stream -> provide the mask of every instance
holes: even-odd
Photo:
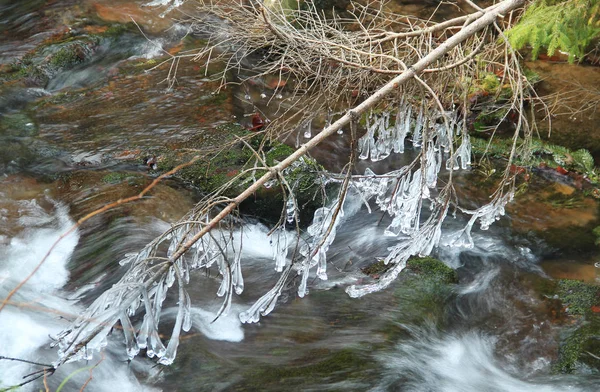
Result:
[[[246,217],[242,234],[245,293],[235,297],[231,312],[213,322],[222,300],[215,295],[221,282],[215,272],[194,271],[188,289],[192,305],[192,329],[182,337],[175,363],[164,367],[141,355],[128,361],[121,332],[115,330],[102,353],[86,361],[68,363],[17,390],[80,391],[385,391],[462,392],[565,391],[598,391],[600,369],[583,365],[570,374],[556,372],[560,344],[575,325],[551,299],[540,295],[540,288],[557,278],[574,278],[598,285],[593,251],[580,252],[558,249],[524,226],[555,230],[596,219],[597,204],[584,202],[578,210],[545,210],[534,203],[537,193],[528,195],[499,222],[486,231],[474,230],[474,249],[459,249],[442,244],[432,255],[457,272],[458,283],[439,285],[412,275],[403,276],[385,290],[356,299],[349,298],[344,288],[370,279],[362,270],[384,255],[395,239],[384,235],[386,218],[368,212],[360,198],[348,196],[344,219],[328,252],[328,281],[309,278],[309,295],[299,299],[293,289],[284,291],[273,313],[254,324],[242,324],[237,317],[273,286],[279,275],[273,268],[274,249],[267,226],[255,217]],[[133,0],[0,0],[0,71],[7,73],[18,58],[25,77],[2,77],[0,88],[0,298],[4,298],[31,273],[50,248],[78,219],[109,202],[139,193],[156,176],[146,164],[159,148],[187,146],[190,137],[201,137],[204,143],[220,143],[217,125],[247,121],[252,112],[243,101],[246,90],[213,94],[216,85],[193,62],[181,63],[176,88],[166,92],[164,68],[153,70],[167,52],[174,53],[193,44],[184,25],[158,16],[161,11]],[[175,178],[163,181],[143,201],[121,206],[94,218],[63,238],[41,267],[0,312],[0,391],[22,382],[24,377],[58,360],[51,340],[124,273],[118,263],[126,254],[136,252],[182,217],[201,198],[201,190]],[[314,156],[331,171],[339,170],[347,160],[347,134],[328,141]],[[164,338],[168,338],[177,311],[174,299],[163,309]],[[379,173],[400,165],[398,156],[370,166]],[[464,227],[466,218],[458,214],[447,222],[448,233]],[[67,45],[77,45],[75,57],[59,62]],[[468,189],[473,177],[467,171],[456,180]],[[129,15],[142,26],[145,36],[130,22]],[[36,364],[7,359],[3,357],[29,360]]]

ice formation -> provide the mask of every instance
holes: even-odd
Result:
[[[121,323],[128,358],[133,358],[144,348],[149,357],[157,357],[160,364],[171,364],[175,358],[181,330],[188,331],[192,326],[191,303],[185,287],[193,270],[215,266],[221,276],[221,282],[217,293],[224,301],[216,316],[225,315],[230,310],[233,296],[241,294],[245,288],[242,270],[242,231],[232,217],[222,224],[228,228],[214,229],[194,243],[180,256],[181,248],[205,226],[210,217],[206,216],[200,219],[192,212],[165,234],[156,239],[136,254],[129,254],[119,263],[129,269],[118,282],[100,296],[71,326],[57,337],[61,361],[90,358],[90,353],[105,346],[107,337],[114,324]],[[443,161],[447,170],[467,169],[471,163],[471,146],[468,134],[463,130],[464,124],[455,111],[434,111],[422,105],[415,107],[403,99],[394,114],[387,112],[371,114],[367,120],[367,131],[358,144],[360,159],[378,161],[397,153],[404,154],[407,142],[411,141],[417,156],[411,163],[397,170],[379,175],[369,169],[361,176],[348,180],[349,190],[361,200],[369,211],[376,209],[389,215],[391,222],[383,231],[384,235],[397,238],[397,244],[389,248],[384,263],[393,265],[376,281],[362,286],[352,285],[345,290],[353,298],[386,288],[398,276],[411,256],[430,254],[440,241],[442,225],[449,208],[452,192],[450,185],[439,188],[438,179]],[[306,231],[294,260],[287,256],[292,247],[290,227],[298,217],[298,206],[293,194],[298,184],[285,184],[292,190],[285,203],[284,220],[270,235],[274,270],[280,274],[275,285],[249,308],[238,315],[241,323],[253,323],[271,312],[291,276],[299,275],[298,297],[308,295],[308,282],[310,274],[327,281],[327,253],[345,216],[345,193],[340,191],[336,199],[315,211],[312,223]],[[472,216],[464,229],[454,234],[450,245],[472,247],[471,229],[478,219],[483,230],[504,214],[504,207],[514,196],[510,193],[497,194],[490,204],[473,211],[462,210]],[[168,291],[177,283],[178,309],[171,337],[165,346],[158,333],[162,307]],[[283,171],[283,177],[307,163],[302,158]],[[310,120],[299,130],[307,138],[312,137]],[[144,315],[140,326],[134,326],[130,318],[139,313]],[[166,257],[157,257],[158,248],[166,250]],[[264,186],[270,187],[279,183],[274,178]],[[453,144],[461,144],[454,151]]]

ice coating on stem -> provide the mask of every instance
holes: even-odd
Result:
[[[331,244],[335,238],[337,228],[344,215],[343,210],[343,201],[338,200],[330,207],[322,207],[316,210],[314,214],[313,223],[306,229],[310,237],[305,245],[300,249],[300,253],[304,256],[301,266],[298,270],[298,274],[301,275],[301,282],[298,292],[299,297],[304,297],[307,293],[307,281],[311,268],[317,266],[316,274],[319,279],[324,280],[328,279],[326,271],[327,265],[326,258],[326,254]]]
[[[282,272],[287,262],[288,244],[288,239],[285,227],[281,226],[272,234],[272,238],[270,243],[274,250],[275,270],[278,272]]]
[[[464,170],[468,169],[471,164],[471,156],[472,150],[469,135],[465,133],[462,138],[462,142],[458,149],[454,153],[446,162],[446,168],[449,169],[452,167],[455,170],[459,169],[459,167]],[[459,159],[460,161],[460,167],[459,164]]]
[[[239,318],[242,323],[255,323],[259,321],[261,316],[266,316],[273,310],[278,299],[281,294],[283,288],[292,268],[291,263],[282,273],[278,281],[274,287],[261,297],[247,310],[239,314]]]
[[[121,320],[128,358],[132,358],[143,348],[149,357],[158,357],[161,364],[171,364],[175,358],[181,330],[188,331],[192,326],[191,301],[184,287],[189,281],[191,272],[200,268],[217,267],[221,281],[217,293],[223,300],[218,316],[226,314],[232,306],[232,298],[245,290],[242,269],[242,231],[238,222],[231,218],[199,239],[182,256],[182,245],[187,244],[210,220],[210,216],[190,216],[184,218],[167,232],[135,254],[127,254],[120,263],[127,271],[119,281],[97,299],[58,339],[62,361],[91,357],[90,353],[105,346],[112,326]],[[367,120],[367,133],[359,140],[360,158],[376,161],[404,151],[406,139],[411,140],[418,155],[413,162],[397,170],[379,175],[367,168],[364,175],[349,179],[348,194],[363,202],[369,210],[376,209],[390,215],[384,234],[395,238],[395,245],[388,248],[389,253],[384,262],[392,265],[378,280],[370,284],[349,286],[346,291],[353,298],[386,288],[393,282],[413,255],[429,255],[441,239],[441,226],[449,207],[452,193],[445,187],[438,189],[438,179],[443,159],[450,169],[469,167],[471,160],[471,144],[455,112],[437,112],[424,106],[414,107],[406,101],[401,101],[394,116],[389,113],[372,114]],[[313,221],[302,240],[299,259],[287,259],[292,235],[286,231],[286,225],[294,223],[298,210],[297,202],[292,193],[286,200],[283,224],[272,232],[270,240],[275,269],[280,275],[276,284],[245,311],[238,314],[241,323],[253,323],[272,312],[290,276],[299,275],[298,297],[308,295],[310,275],[327,280],[327,253],[346,214],[354,212],[352,203],[345,209],[347,195],[338,194],[338,198],[315,211]],[[512,192],[496,197],[493,202],[474,211],[463,211],[472,217],[463,230],[455,235],[454,246],[473,246],[471,230],[477,220],[484,229],[504,214],[504,206],[512,197]],[[163,304],[169,290],[173,290],[176,282],[179,290],[179,299],[173,331],[166,347],[158,333]],[[302,157],[281,172],[285,176],[306,163]],[[447,155],[455,140],[461,143],[451,156]],[[340,184],[342,180],[333,176],[328,182]],[[288,184],[293,192],[299,184]],[[269,186],[277,185],[279,179],[274,179]],[[141,320],[136,326],[130,320]],[[310,122],[305,126],[310,130]]]
[[[358,141],[359,158],[363,160],[368,159],[372,161],[378,161],[386,158],[392,153],[403,153],[405,148],[405,141],[410,134],[412,143],[415,148],[421,148],[427,133],[429,142],[433,141],[433,149],[448,153],[454,136],[460,134],[463,124],[462,120],[458,120],[456,111],[441,112],[436,110],[427,109],[422,103],[414,112],[412,105],[403,98],[398,104],[394,124],[390,126],[390,112],[372,113],[366,118],[366,126],[367,132]],[[454,156],[457,163],[460,156],[463,170],[467,168],[470,163],[471,150],[468,135],[464,132],[463,143]]]
[[[216,230],[195,243],[184,256],[179,257],[174,261],[170,261],[181,246],[201,229],[189,222],[173,227],[165,234],[154,240],[139,252],[134,254],[126,254],[120,264],[128,270],[119,281],[101,295],[65,330],[56,337],[59,348],[59,363],[81,359],[90,359],[94,352],[102,349],[107,344],[107,338],[115,323],[121,321],[128,358],[132,358],[145,348],[148,357],[158,357],[161,364],[169,364],[174,360],[181,330],[188,331],[191,327],[191,301],[183,286],[189,282],[190,271],[200,268],[207,268],[215,264],[223,277],[218,293],[225,298],[220,313],[226,313],[231,304],[232,294],[241,294],[244,288],[241,262],[242,232],[222,232]],[[166,348],[157,332],[162,310],[168,291],[176,282],[179,288],[179,306],[174,329]],[[139,326],[133,326],[131,318],[141,311],[144,315]],[[159,246],[166,250],[166,257],[155,257]]]
[[[386,271],[375,283],[363,285],[352,285],[346,288],[346,293],[351,297],[356,298],[385,289],[396,279],[398,275],[406,266],[407,261],[411,256],[420,255],[429,255],[434,247],[438,245],[441,237],[441,227],[447,213],[448,208],[447,204],[435,206],[434,211],[419,231],[408,237],[402,240],[395,246],[388,248],[389,254],[384,260],[385,265],[392,263],[393,267]]]
[[[491,203],[485,205],[474,211],[462,210],[463,212],[472,215],[465,227],[451,235],[447,245],[455,247],[461,247],[469,249],[474,248],[474,242],[471,235],[472,228],[477,220],[479,220],[481,230],[488,230],[491,224],[505,215],[505,207],[514,197],[514,192],[510,192],[499,195],[493,199]]]
[[[293,223],[296,217],[297,209],[296,205],[296,201],[293,195],[289,195],[287,200],[286,203],[286,220],[289,224]]]

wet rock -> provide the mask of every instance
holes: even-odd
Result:
[[[11,113],[3,115],[0,119],[0,137],[4,136],[15,137],[31,137],[37,135],[38,129],[32,118],[25,113],[21,112]]]
[[[432,257],[415,257],[408,260],[406,268],[409,271],[421,276],[421,277],[443,284],[454,284],[458,283],[458,276],[455,270],[449,267],[441,261]]]
[[[528,67],[540,75],[541,81],[536,87],[540,96],[555,94],[560,94],[560,98],[557,102],[561,106],[554,111],[564,114],[553,116],[551,134],[547,132],[548,122],[544,121],[537,122],[541,133],[553,143],[574,149],[584,148],[590,151],[596,160],[600,158],[600,135],[595,131],[600,120],[600,113],[597,109],[598,101],[598,91],[592,87],[600,85],[600,67],[540,61],[526,63]]]
[[[600,370],[600,337],[600,316],[594,316],[593,318],[584,322],[581,326],[570,329],[563,334],[563,339],[559,351],[559,357],[558,362],[555,366],[555,370],[562,373],[579,373],[588,374],[591,372],[598,374]]]
[[[587,257],[580,260],[579,259],[573,260],[573,256],[548,260],[542,260],[539,265],[543,268],[544,272],[554,279],[565,279],[578,280],[587,283],[595,283],[599,278],[600,268],[595,267],[594,265],[597,260],[596,254],[592,254],[589,258]]]
[[[57,193],[58,198],[69,205],[72,217],[77,220],[101,207],[119,200],[138,195],[141,191],[151,183],[153,179],[141,173],[131,172],[114,172],[82,170],[63,174],[58,180]],[[179,189],[174,189],[160,182],[145,198],[116,207],[110,214],[126,215],[143,219],[150,216],[156,217],[167,221],[175,221],[187,212],[193,205],[189,192]]]
[[[553,366],[554,372],[565,373],[600,373],[600,286],[570,279],[550,280],[538,276],[537,292],[541,294],[549,308],[553,310],[553,314],[550,320],[554,324],[562,327],[559,339],[558,356]]]
[[[9,175],[5,176],[0,176],[0,237],[7,239],[14,238],[28,225],[32,223],[41,225],[45,224],[44,216],[40,213],[43,211],[50,212],[54,206],[52,201],[56,189],[54,184],[39,181],[32,177],[21,175]],[[35,216],[37,214],[39,221],[27,217],[31,215]],[[2,152],[0,149],[0,157],[2,157]]]
[[[122,24],[130,23],[132,19],[148,31],[155,33],[163,32],[169,28],[174,23],[170,18],[160,17],[160,13],[156,8],[150,7],[141,7],[139,2],[119,2],[97,1],[92,4],[93,11],[97,17],[106,22],[114,22]]]
[[[594,307],[600,304],[600,286],[585,283],[580,281],[564,279],[558,281],[556,294],[565,306],[568,314],[582,316],[591,314]]]
[[[253,134],[237,124],[229,123],[213,129],[219,134],[218,139],[208,139],[201,135],[191,138],[186,143],[174,143],[166,149],[156,151],[158,172],[163,173],[189,161],[195,153],[212,148],[214,152],[207,154],[205,158],[178,171],[175,175],[207,194],[218,190],[227,197],[235,197],[251,184],[253,178],[257,179],[266,173],[260,161],[255,171],[248,171],[254,167],[255,157],[250,148],[238,141],[240,137],[247,138]],[[321,191],[319,173],[323,168],[312,159],[307,158],[300,161],[286,172],[286,180],[294,190],[298,205],[301,224],[309,224],[316,208],[320,207],[324,197]],[[279,222],[285,201],[281,186],[277,184],[272,184],[268,187],[261,187],[255,195],[240,204],[240,210],[246,215],[255,216],[264,221],[271,222]],[[276,141],[263,143],[260,138],[250,138],[249,143],[252,148],[263,148],[266,165],[272,166],[294,152],[293,148]],[[184,152],[180,150],[187,147],[193,151]],[[216,140],[220,145],[215,145]]]

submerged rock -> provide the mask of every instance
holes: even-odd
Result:
[[[550,322],[562,327],[559,338],[558,356],[553,366],[554,371],[558,373],[600,373],[600,286],[570,279],[552,280],[539,277],[537,285],[538,293],[543,297],[553,313]]]

